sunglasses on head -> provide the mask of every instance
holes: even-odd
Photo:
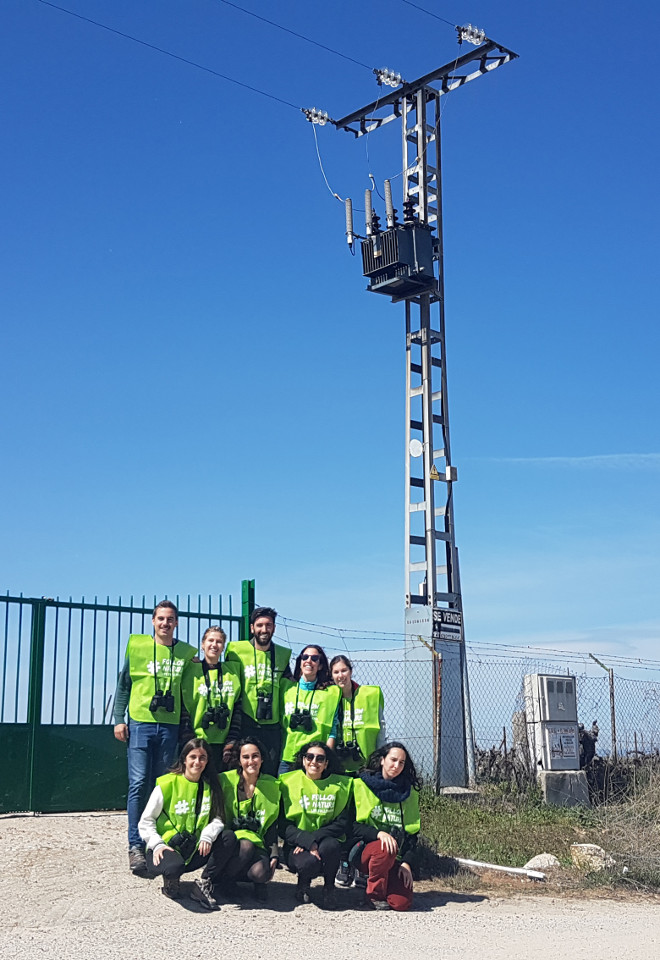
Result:
[[[316,762],[323,763],[327,761],[327,757],[323,754],[305,753],[303,758],[309,763]]]
[[[308,660],[316,663],[320,661],[320,656],[317,654],[304,654],[304,652],[301,656],[301,661],[305,661]]]

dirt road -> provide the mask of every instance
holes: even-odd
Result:
[[[659,902],[571,899],[532,896],[504,897],[495,894],[444,894],[426,883],[416,894],[416,909],[407,915],[351,909],[356,891],[338,891],[344,910],[326,914],[314,905],[294,906],[292,876],[279,870],[271,887],[269,904],[256,907],[246,887],[237,904],[222,903],[220,912],[209,914],[191,902],[174,903],[161,896],[160,881],[145,881],[128,874],[124,816],[116,814],[0,817],[0,956],[5,960],[32,960],[42,957],[82,960],[170,960],[227,956],[241,960],[277,960],[376,957],[380,960],[434,959],[498,960],[502,958],[593,960],[656,960],[660,955],[660,906]]]

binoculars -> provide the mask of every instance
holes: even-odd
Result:
[[[212,723],[219,729],[224,729],[227,725],[230,713],[228,706],[224,702],[216,706],[207,709],[201,720],[201,727],[206,730]]]
[[[312,717],[309,710],[296,709],[290,716],[289,725],[291,730],[301,729],[307,732],[311,732],[313,725]]]
[[[257,817],[249,815],[242,815],[233,819],[232,824],[232,830],[247,830],[259,834],[261,827],[261,822]]]
[[[197,847],[197,840],[194,834],[187,831],[179,831],[168,841],[168,845],[181,855],[184,861],[188,861],[193,855]]]
[[[339,758],[343,760],[349,759],[357,762],[363,759],[360,749],[356,740],[351,740],[349,741],[339,741],[336,745],[335,750]]]
[[[165,695],[158,689],[150,701],[149,709],[152,713],[159,709],[163,709],[167,712],[174,712],[174,696],[170,690]]]
[[[273,708],[273,699],[272,694],[257,693],[257,699],[256,720],[267,721],[272,720]]]

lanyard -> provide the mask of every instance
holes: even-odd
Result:
[[[269,649],[270,657],[271,674],[270,681],[270,694],[273,695],[275,680],[275,647],[272,641]],[[253,642],[253,652],[255,672],[255,683],[257,687],[257,693],[260,686],[259,681],[257,665],[256,646]],[[265,671],[264,672],[264,684],[266,680]]]
[[[311,709],[314,697],[317,687],[315,685],[311,693],[311,696],[308,707],[306,703],[303,705],[307,708],[307,712],[311,715]],[[300,690],[300,682],[298,682],[296,689],[296,700],[295,704],[294,711],[298,711],[298,702]]]
[[[355,718],[355,701],[357,694],[357,689],[354,689],[350,704],[350,714],[352,735],[351,739],[355,741],[355,728],[354,724]],[[343,734],[344,720],[344,698],[342,694],[338,710],[339,716],[339,724],[342,736],[341,740],[346,740]]]
[[[201,665],[205,679],[207,690],[207,700],[211,707],[224,703],[222,692],[223,686],[223,680],[222,665],[220,660],[215,667],[210,667],[206,660],[203,660]],[[217,688],[219,691],[219,701],[214,701],[212,681],[210,679],[210,669],[215,669],[218,673]]]
[[[173,667],[174,648],[178,641],[175,640],[170,647],[169,662],[169,676],[165,678],[169,680],[167,688],[160,692],[165,693],[172,689]],[[158,663],[155,636],[154,639],[154,647],[153,651],[154,669],[154,690],[157,695],[160,689],[158,682]]]
[[[236,788],[236,816],[240,817],[240,807],[239,790],[241,783],[241,778],[239,777]],[[254,809],[257,786],[255,785],[254,791],[253,793],[249,810],[249,816],[254,817]],[[243,802],[247,802],[248,800],[246,795]],[[244,792],[245,794],[245,787],[243,787]]]

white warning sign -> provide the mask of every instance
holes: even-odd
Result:
[[[564,727],[558,726],[554,726],[548,729],[550,754],[552,759],[577,759],[578,755],[578,745],[575,727],[571,726]]]

